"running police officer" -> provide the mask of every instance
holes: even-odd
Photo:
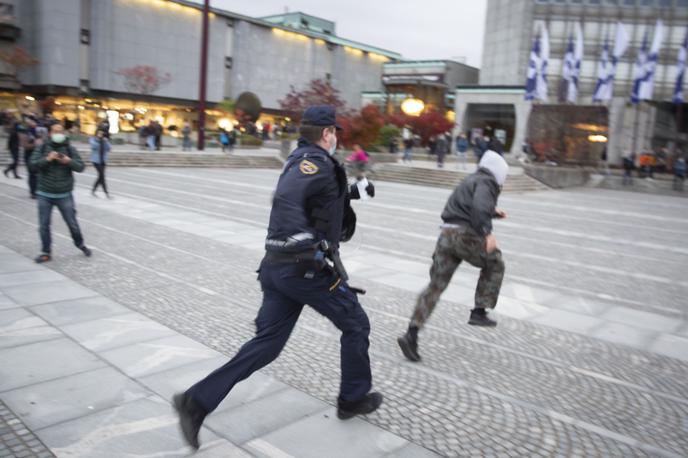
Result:
[[[497,200],[507,176],[508,166],[502,156],[488,149],[482,156],[477,171],[469,176],[458,185],[449,198],[441,215],[444,222],[432,257],[433,261],[430,271],[430,283],[419,295],[407,332],[396,340],[407,359],[415,362],[420,361],[417,338],[420,330],[431,314],[442,293],[448,285],[455,271],[463,260],[481,269],[475,295],[475,307],[471,312],[468,324],[478,326],[496,326],[496,321],[487,316],[487,309],[492,309],[496,306],[505,270],[501,252],[497,247],[496,239],[492,232],[491,218],[502,218],[506,216],[503,211],[496,209]]]
[[[344,169],[333,156],[337,146],[335,112],[332,106],[311,106],[304,111],[297,149],[288,157],[274,194],[266,242],[266,254],[260,265],[259,279],[263,292],[263,301],[255,321],[257,329],[255,337],[244,345],[232,359],[184,392],[174,396],[173,403],[179,414],[182,432],[187,442],[194,448],[199,448],[198,433],[205,417],[217,407],[235,385],[277,358],[287,341],[305,304],[309,305],[332,322],[341,332],[341,381],[337,412],[340,420],[373,412],[382,404],[382,395],[371,391],[372,381],[368,352],[370,325],[367,315],[358,301],[355,288],[350,287],[338,251],[339,242],[351,239],[355,225],[355,217],[349,201],[360,197],[357,186],[348,187]],[[375,189],[370,185],[365,190],[372,198]]]

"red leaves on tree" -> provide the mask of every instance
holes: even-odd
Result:
[[[39,61],[25,49],[19,46],[16,46],[11,49],[0,51],[0,61],[4,62],[16,68],[17,70],[37,64]]]
[[[133,67],[120,69],[116,73],[123,76],[125,88],[130,92],[146,95],[153,94],[161,87],[169,83],[172,79],[170,73],[160,73],[156,67],[145,65],[139,65]]]
[[[399,127],[409,126],[412,132],[420,136],[422,144],[426,145],[432,136],[441,134],[451,130],[454,124],[438,111],[427,111],[418,116],[409,116],[403,113],[391,115],[387,118],[389,122]]]
[[[379,132],[385,123],[385,120],[378,107],[374,105],[368,105],[357,112],[338,117],[338,122],[343,129],[338,135],[338,139],[341,144],[346,147],[350,147],[354,144],[358,144],[365,148],[375,143],[378,137]]]
[[[340,92],[332,86],[330,82],[320,79],[312,79],[305,89],[299,91],[291,84],[290,91],[284,98],[278,101],[282,109],[289,112],[292,118],[297,122],[300,120],[302,114],[306,107],[313,105],[330,105],[335,107],[340,114],[345,110],[345,103],[340,97]]]

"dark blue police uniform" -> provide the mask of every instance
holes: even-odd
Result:
[[[339,400],[345,403],[358,401],[364,398],[371,388],[371,373],[368,353],[370,325],[367,315],[358,301],[356,293],[347,285],[345,272],[337,273],[323,257],[326,249],[331,256],[338,257],[337,249],[342,236],[342,222],[349,207],[349,199],[358,197],[356,193],[350,195],[343,167],[322,148],[301,139],[296,150],[289,156],[278,182],[273,201],[266,243],[266,255],[260,266],[259,279],[263,292],[263,302],[255,321],[257,329],[255,337],[245,344],[230,361],[190,388],[185,394],[201,406],[206,413],[212,412],[228,394],[234,385],[274,360],[285,346],[303,308],[307,304],[331,321],[341,332],[341,382]]]

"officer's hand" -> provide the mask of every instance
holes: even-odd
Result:
[[[495,212],[496,217],[500,219],[504,219],[508,216],[507,215],[503,210],[497,209]]]
[[[375,188],[372,182],[369,182],[368,186],[365,189],[366,192],[371,198],[375,196]]]
[[[486,236],[486,250],[488,254],[489,254],[495,251],[497,247],[496,237],[492,234],[490,234]]]

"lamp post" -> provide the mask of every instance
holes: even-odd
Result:
[[[208,37],[209,0],[204,0],[202,26],[201,53],[199,91],[199,103],[198,107],[199,111],[198,124],[198,139],[197,146],[200,151],[204,150],[206,107],[206,91],[207,69]]]

